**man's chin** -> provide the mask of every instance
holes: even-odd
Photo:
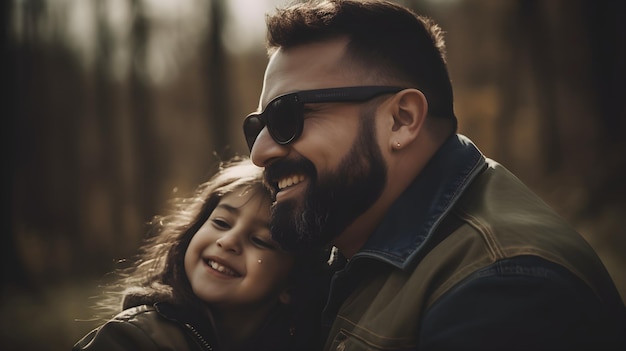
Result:
[[[309,235],[305,236],[296,234],[296,231],[285,231],[272,227],[272,237],[281,247],[285,251],[295,253],[304,251],[308,251],[314,249],[323,247],[324,243],[317,237],[312,237]]]
[[[270,226],[272,237],[285,250],[291,252],[303,251],[322,247],[327,244],[326,239],[321,233],[323,233],[321,228],[324,224],[319,219],[307,220],[307,213],[302,213],[302,205],[293,200],[276,203],[272,206],[272,214]]]
[[[285,237],[283,241],[279,238],[274,238],[280,244],[282,249],[288,252],[292,253],[296,253],[305,252],[317,249],[324,247],[324,244],[317,240],[307,240],[303,239],[295,240],[289,237]]]

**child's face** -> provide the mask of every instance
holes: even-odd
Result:
[[[186,252],[184,262],[185,270],[194,292],[198,297],[216,307],[240,306],[253,307],[269,306],[277,301],[279,296],[287,287],[287,277],[294,264],[294,257],[280,249],[271,238],[269,227],[270,209],[270,199],[252,192],[242,195],[237,191],[223,197],[208,219],[193,237]]]

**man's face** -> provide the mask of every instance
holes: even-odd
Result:
[[[293,250],[306,247],[323,245],[340,235],[342,231],[377,200],[385,185],[386,177],[386,167],[376,136],[375,109],[369,103],[316,103],[305,105],[304,124],[301,136],[295,141],[287,145],[279,145],[270,137],[266,127],[258,136],[251,151],[252,162],[266,168],[266,180],[276,193],[275,202],[272,208],[271,228],[273,237],[287,249]],[[359,76],[350,71],[342,61],[346,40],[336,40],[328,42],[313,44],[276,52],[271,59],[266,72],[260,109],[276,96],[294,91],[338,87],[367,85]]]
[[[360,123],[359,134],[353,145],[335,169],[317,171],[314,164],[304,157],[293,159],[282,159],[266,166],[266,179],[280,179],[283,174],[301,173],[308,181],[302,195],[276,202],[272,207],[272,214],[270,224],[272,237],[286,249],[292,251],[325,245],[341,234],[344,229],[371,206],[378,198],[384,187],[386,178],[386,166],[377,144],[371,142],[375,139],[374,110],[367,110],[359,117],[364,120]]]

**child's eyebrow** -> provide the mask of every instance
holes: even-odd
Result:
[[[230,205],[226,203],[221,203],[216,206],[216,209],[220,208],[234,215],[239,215],[240,211],[239,207],[237,207]],[[269,221],[265,220],[257,219],[252,222],[258,223],[261,226],[265,228],[270,229],[270,226]]]
[[[220,208],[232,213],[236,214],[240,213],[239,208],[223,203],[221,203],[217,205],[216,209],[219,208]]]

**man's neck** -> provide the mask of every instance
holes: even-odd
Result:
[[[387,185],[386,189],[378,200],[366,211],[358,217],[333,241],[333,245],[337,247],[344,257],[351,259],[366,243],[384,217],[392,203],[395,201],[404,189],[392,192],[389,190]]]
[[[387,182],[383,191],[379,199],[366,211],[354,220],[333,242],[333,243],[346,258],[351,259],[366,243],[369,238],[374,232],[385,216],[391,206],[410,185],[421,172],[439,148],[443,144],[444,140],[434,140],[429,138],[425,138],[426,140],[411,146],[413,150],[407,150],[402,154],[397,155],[393,162],[388,162],[388,167]]]

